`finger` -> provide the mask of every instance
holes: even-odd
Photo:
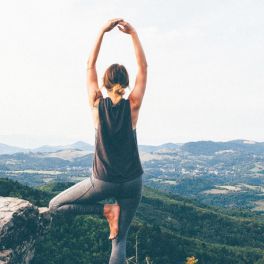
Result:
[[[111,26],[114,27],[118,24],[118,21],[115,21],[111,23]]]
[[[113,22],[122,21],[124,19],[120,18],[114,18],[116,19],[111,19],[112,24]]]
[[[123,21],[123,19],[122,18],[119,18],[115,19],[115,21]]]
[[[112,21],[112,25],[116,25],[121,21],[124,19],[115,19]]]
[[[116,21],[112,23],[115,25],[115,26],[119,24],[119,21]]]
[[[123,33],[124,31],[124,29],[119,26],[118,25],[118,29],[122,31]]]
[[[118,22],[122,25],[125,25],[126,22],[122,20],[123,21]]]

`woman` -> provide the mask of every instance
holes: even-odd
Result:
[[[49,207],[52,212],[57,212],[81,214],[88,214],[93,213],[105,216],[109,224],[110,230],[110,235],[109,237],[112,241],[112,250],[109,263],[113,264],[120,263],[124,264],[126,259],[126,244],[127,234],[131,223],[142,197],[142,178],[144,173],[139,157],[136,133],[136,126],[141,105],[146,87],[147,73],[147,62],[140,42],[136,31],[130,24],[122,19],[118,18],[109,20],[100,31],[87,63],[87,83],[89,100],[95,127],[95,151],[91,176],[65,190],[53,198],[49,203]],[[105,33],[110,31],[117,26],[120,31],[131,36],[134,45],[138,68],[134,89],[132,90],[127,99],[123,98],[126,88],[129,87],[129,77],[125,67],[119,64],[113,64],[107,68],[103,78],[103,85],[106,89],[108,96],[104,98],[102,93],[99,88],[97,78],[96,63],[102,40]],[[112,204],[102,204],[97,202],[111,197],[115,198],[118,203]]]

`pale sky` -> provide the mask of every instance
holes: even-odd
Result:
[[[237,139],[264,141],[264,71],[264,1],[258,0],[191,0],[181,1],[135,0],[131,1],[89,0],[30,0],[18,1],[0,1],[0,92],[0,143],[24,147],[36,147],[46,144],[52,145],[69,144],[79,140],[94,144],[94,128],[86,88],[86,62],[99,30],[109,18],[123,18],[133,25],[137,31],[145,52],[148,64],[148,77],[147,86],[137,125],[138,143],[156,145],[169,142],[182,143],[190,141],[207,140],[223,141]],[[136,60],[131,37],[116,29],[105,34],[97,63],[99,86],[104,70],[113,63],[120,63],[125,65],[129,73],[131,87],[133,87],[136,71]]]

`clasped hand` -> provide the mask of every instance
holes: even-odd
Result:
[[[130,33],[135,32],[135,29],[127,22],[120,18],[115,18],[117,19],[112,19],[108,20],[106,24],[102,27],[103,32],[108,32],[112,30],[112,29],[118,25],[118,29],[123,32],[128,34],[132,34]]]

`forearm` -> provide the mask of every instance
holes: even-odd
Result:
[[[97,36],[94,47],[93,48],[88,59],[87,63],[87,67],[89,68],[93,68],[96,64],[97,59],[100,49],[103,37],[105,32],[101,30],[100,30],[98,35]]]
[[[135,51],[137,63],[139,67],[146,67],[148,66],[147,63],[143,48],[142,47],[141,43],[138,36],[137,32],[136,31],[132,33],[131,34],[131,35]]]

